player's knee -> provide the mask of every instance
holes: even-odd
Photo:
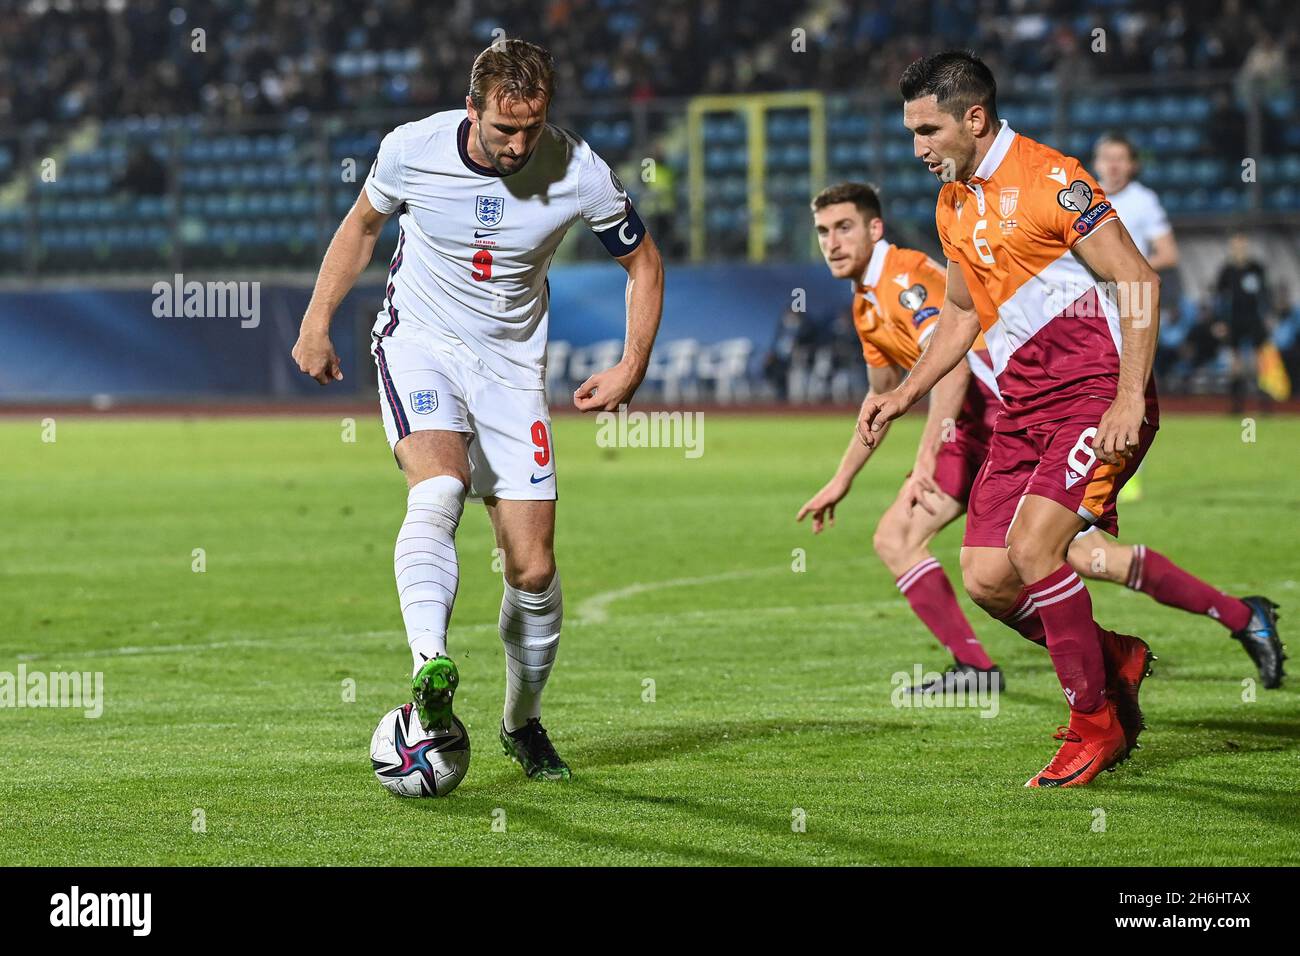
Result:
[[[556,566],[552,555],[540,554],[526,558],[518,563],[507,561],[505,575],[507,583],[516,590],[537,594],[546,591],[556,577]]]
[[[886,512],[877,525],[872,538],[873,549],[878,556],[886,565],[891,567],[900,557],[905,548],[905,529],[901,528],[891,512]]]
[[[467,488],[470,483],[469,465],[464,445],[464,438],[458,434],[431,430],[414,432],[401,440],[395,447],[395,454],[411,489],[430,479],[443,476],[457,479]]]
[[[989,613],[999,613],[1005,610],[1015,599],[1019,592],[1018,583],[1010,579],[1006,566],[994,566],[988,562],[962,559],[962,574],[963,584],[971,600]]]
[[[1017,531],[1014,526],[1007,539],[1007,557],[1012,567],[1020,576],[1022,580],[1036,580],[1040,576],[1037,572],[1049,558],[1046,547],[1038,536]]]
[[[971,599],[978,605],[986,609],[996,602],[998,594],[996,583],[983,576],[978,569],[963,566],[962,571],[963,585]]]

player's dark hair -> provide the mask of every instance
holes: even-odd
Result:
[[[1132,162],[1137,163],[1139,158],[1138,152],[1132,141],[1122,134],[1114,131],[1107,131],[1100,136],[1095,143],[1093,149],[1094,155],[1103,145],[1116,144],[1125,147]]]
[[[845,182],[826,187],[815,196],[811,202],[811,209],[815,212],[828,206],[846,202],[853,203],[862,214],[864,223],[868,223],[874,218],[883,218],[882,208],[877,190],[872,185],[859,182]]]
[[[484,110],[489,93],[498,104],[504,101],[532,100],[544,96],[548,102],[553,95],[555,78],[554,62],[549,52],[539,45],[520,39],[508,39],[491,44],[477,56],[471,70],[468,92],[475,109]]]
[[[918,59],[905,69],[899,81],[899,90],[905,102],[932,95],[936,96],[938,108],[961,120],[971,106],[982,105],[995,125],[998,120],[996,105],[996,82],[992,73],[979,57],[970,51],[951,50]]]

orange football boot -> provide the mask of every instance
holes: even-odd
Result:
[[[1127,753],[1125,732],[1117,716],[1115,703],[1107,698],[1102,707],[1092,713],[1084,713],[1071,708],[1069,725],[1060,727],[1053,737],[1064,741],[1050,763],[1026,783],[1026,787],[1038,788],[1084,786],[1100,773],[1121,761]]]

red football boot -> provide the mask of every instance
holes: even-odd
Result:
[[[1051,762],[1024,785],[1032,788],[1084,786],[1105,769],[1109,769],[1123,759],[1127,752],[1125,733],[1117,715],[1115,703],[1107,698],[1102,707],[1091,713],[1084,713],[1071,708],[1069,727],[1059,727],[1053,738],[1065,740]]]
[[[1156,659],[1147,644],[1139,638],[1114,632],[1099,627],[1106,677],[1107,696],[1115,703],[1117,716],[1123,728],[1126,740],[1126,752],[1123,759],[1127,759],[1132,750],[1139,749],[1138,736],[1146,727],[1138,698],[1142,682],[1151,672],[1150,663]]]

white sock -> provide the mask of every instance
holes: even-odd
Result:
[[[507,731],[518,730],[529,718],[540,717],[541,697],[557,653],[563,615],[562,594],[558,570],[546,589],[539,593],[521,591],[505,583],[499,626],[506,656],[507,676],[504,721]]]
[[[459,479],[445,474],[421,481],[409,490],[406,518],[398,536],[394,554],[395,573],[399,599],[413,659],[413,675],[427,659],[446,653],[447,628],[458,586],[458,567],[454,537],[463,509],[467,489]]]

